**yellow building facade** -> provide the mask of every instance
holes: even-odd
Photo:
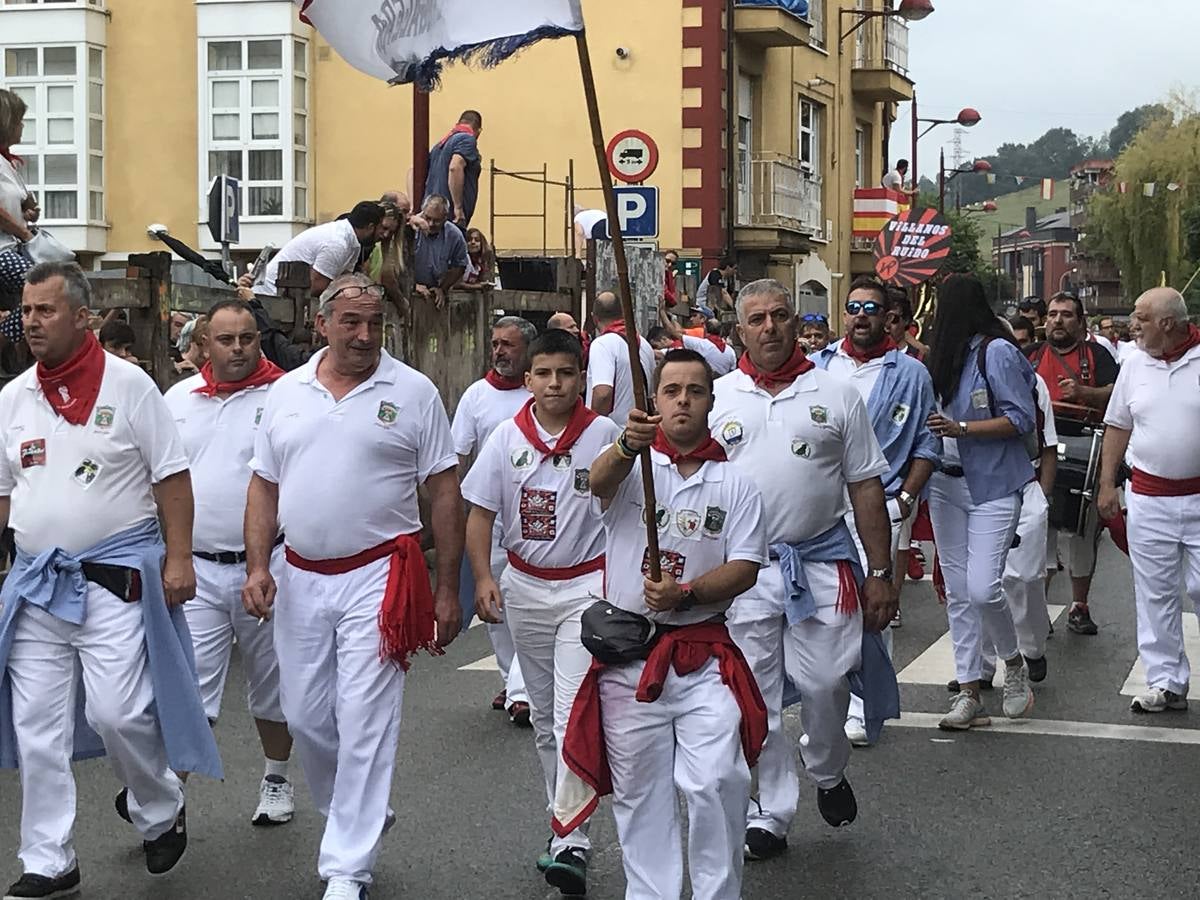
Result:
[[[412,162],[412,89],[377,82],[348,67],[315,31],[301,23],[291,0],[0,0],[0,86],[19,92],[30,106],[24,143],[15,150],[30,161],[27,180],[41,198],[45,223],[92,266],[117,265],[127,254],[161,247],[145,235],[152,222],[211,254],[219,250],[206,229],[205,195],[212,176],[230,173],[243,183],[240,253],[255,254],[388,189],[405,189]],[[905,24],[893,15],[863,18],[860,11],[882,11],[887,0],[817,0],[773,6],[728,6],[725,0],[583,0],[605,131],[640,129],[658,143],[659,164],[646,183],[659,189],[659,246],[710,262],[728,251],[737,254],[743,279],[770,273],[799,291],[805,309],[825,309],[841,280],[870,267],[869,255],[851,250],[853,189],[877,185],[886,168],[885,149],[896,103],[911,97]],[[483,113],[483,172],[474,224],[486,231],[500,253],[564,251],[571,212],[565,185],[572,172],[576,205],[603,206],[573,41],[541,42],[493,71],[450,64],[431,100],[431,138],[439,139],[468,107]]]

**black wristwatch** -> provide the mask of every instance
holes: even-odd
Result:
[[[680,612],[685,612],[689,611],[699,602],[695,593],[688,582],[680,585],[683,591],[681,599],[673,611]]]
[[[880,569],[868,569],[868,577],[874,577],[889,582],[893,581],[893,570],[891,566]]]

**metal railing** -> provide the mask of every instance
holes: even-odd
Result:
[[[894,16],[876,18],[866,22],[859,32],[861,39],[857,42],[855,64],[856,68],[878,69],[882,68],[894,71],[903,76],[908,77],[908,26],[906,22]]]
[[[785,228],[818,235],[822,228],[822,181],[820,176],[808,170],[795,158],[775,153],[753,154],[750,163],[751,177],[749,195],[749,206],[744,224]]]

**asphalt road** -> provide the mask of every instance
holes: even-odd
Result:
[[[1017,726],[946,736],[930,726],[947,705],[948,694],[939,684],[903,684],[902,693],[909,724],[890,724],[879,746],[855,752],[849,774],[859,799],[860,817],[852,827],[834,832],[819,819],[813,789],[806,785],[786,856],[746,867],[745,898],[1103,897],[1146,898],[1196,896],[1200,879],[1196,832],[1200,814],[1197,767],[1200,712],[1135,718],[1120,692],[1136,659],[1131,586],[1127,563],[1108,543],[1103,548],[1092,609],[1101,633],[1092,639],[1068,634],[1062,614],[1049,647],[1050,678],[1039,687],[1032,721]],[[491,653],[482,628],[464,634],[444,659],[419,661],[408,683],[398,773],[391,794],[400,822],[385,840],[373,897],[430,900],[557,897],[532,868],[548,832],[531,732],[517,730],[488,706],[499,676],[475,665]],[[176,870],[159,880],[146,875],[138,836],[111,811],[117,784],[104,760],[80,765],[77,843],[87,900],[279,900],[322,896],[314,865],[321,824],[295,771],[299,807],[294,823],[268,831],[248,825],[263,764],[254,732],[241,700],[241,669],[236,661],[218,734],[228,778],[222,784],[198,779],[189,788],[190,848]],[[906,587],[904,627],[896,633],[897,669],[901,671],[937,645],[946,621],[927,582]],[[611,813],[603,807],[593,824],[592,892],[593,900],[615,900],[624,894],[621,860]],[[0,773],[0,848],[6,884],[20,873],[16,853],[20,790],[13,772]],[[1050,601],[1064,604],[1069,586],[1059,578]]]

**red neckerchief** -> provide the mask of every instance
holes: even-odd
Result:
[[[718,335],[710,334],[706,334],[705,337],[717,348],[719,352],[724,353],[727,347],[727,343],[723,338]]]
[[[498,390],[503,391],[513,390],[525,387],[524,375],[508,378],[499,374],[495,369],[491,369],[485,374],[484,378],[490,386]]]
[[[780,368],[772,372],[762,372],[752,361],[748,352],[743,354],[738,364],[739,370],[750,376],[754,382],[756,386],[767,388],[777,385],[789,385],[800,375],[814,368],[814,363],[807,358],[803,350],[797,345],[788,361]]]
[[[203,385],[194,389],[193,392],[209,397],[214,397],[220,394],[232,394],[242,390],[272,384],[286,373],[264,357],[260,357],[259,362],[254,371],[240,382],[220,382],[216,380],[211,361],[206,361],[199,372],[204,381]]]
[[[81,425],[86,423],[99,395],[106,359],[106,355],[94,334],[89,330],[80,348],[63,364],[51,370],[39,362],[36,367],[36,376],[43,393],[51,407],[70,424]]]
[[[10,146],[0,147],[0,156],[6,160],[15,167],[24,164],[24,158],[12,153]]]
[[[873,346],[863,349],[856,346],[848,335],[843,339],[842,348],[845,353],[860,364],[864,364],[870,361],[881,357],[891,350],[898,349],[898,346],[890,336],[885,334],[882,340]]]
[[[463,133],[474,135],[474,130],[470,125],[463,123],[457,123],[445,137],[438,142],[438,147],[443,146],[454,134]]]
[[[709,435],[703,443],[688,453],[682,453],[671,444],[660,427],[656,433],[652,448],[665,455],[670,459],[671,463],[677,466],[681,463],[690,460],[726,462],[727,458],[724,448]]]
[[[625,324],[623,320],[618,320],[606,326],[601,332],[601,335],[612,333],[615,333],[625,337],[626,333]]]
[[[1160,359],[1169,364],[1177,361],[1192,348],[1200,344],[1200,328],[1193,324],[1189,323],[1187,335],[1183,342],[1168,352],[1164,352]]]
[[[536,450],[542,454],[542,459],[552,456],[563,456],[567,454],[589,425],[599,416],[584,404],[582,398],[578,398],[565,428],[559,436],[553,449],[547,446],[538,433],[537,426],[533,413],[534,398],[530,398],[514,418],[517,426],[523,435]]]

